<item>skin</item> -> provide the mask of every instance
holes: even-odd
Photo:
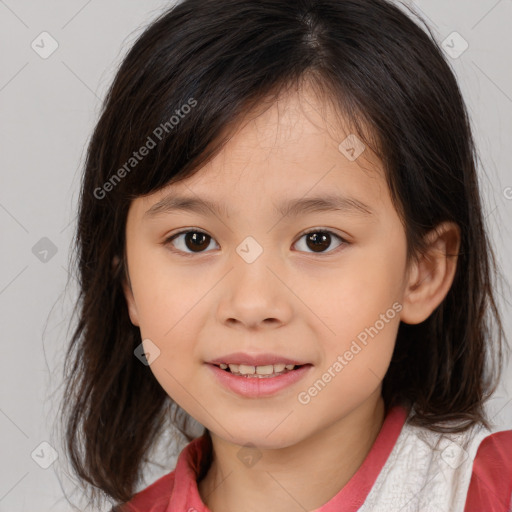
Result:
[[[203,502],[214,512],[270,510],[276,512],[313,510],[323,505],[347,483],[365,459],[385,419],[381,388],[394,348],[399,322],[418,323],[426,319],[447,295],[455,273],[456,259],[445,254],[457,252],[460,240],[458,226],[446,223],[430,236],[430,253],[406,266],[406,241],[404,228],[392,204],[381,163],[369,147],[352,162],[337,147],[350,131],[339,128],[341,119],[306,86],[299,91],[290,92],[258,115],[248,116],[222,151],[194,176],[132,202],[126,223],[126,254],[129,279],[124,286],[131,322],[140,327],[142,340],[149,339],[161,352],[149,367],[169,396],[211,432],[215,457],[207,475],[198,485]],[[269,398],[243,398],[219,385],[204,362],[235,351],[253,353],[271,352],[313,364],[309,376]],[[334,211],[310,213],[284,218],[273,209],[281,200],[336,192],[354,197],[369,205],[375,213],[370,216]],[[403,308],[308,404],[300,404],[297,397],[319,379],[365,328],[372,326],[397,301]],[[223,203],[229,210],[228,215],[202,214],[178,211],[144,219],[144,213],[170,192],[207,198]],[[187,228],[202,230],[212,237],[203,244],[203,252],[194,252],[183,235],[166,244],[168,236]],[[344,238],[346,245],[332,235],[323,252],[314,252],[303,231],[320,227]],[[255,239],[264,252],[250,265],[235,250],[248,235]],[[236,456],[245,443],[254,444],[261,458],[249,468]]]

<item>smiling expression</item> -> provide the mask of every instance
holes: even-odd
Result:
[[[406,241],[404,228],[392,204],[381,163],[368,146],[353,162],[338,146],[350,133],[333,129],[340,121],[306,88],[301,93],[289,95],[243,125],[216,157],[191,177],[131,202],[126,225],[126,256],[131,288],[125,287],[131,321],[140,328],[145,348],[158,347],[159,354],[149,367],[169,396],[213,433],[239,445],[249,441],[265,447],[288,446],[337,422],[378,392],[392,355],[400,318],[397,314],[351,358],[307,405],[298,399],[350,349],[361,333],[372,326],[394,305],[401,302],[406,284]],[[301,375],[266,378],[288,380],[276,390],[258,394],[258,377],[234,377],[218,366],[222,358],[235,352],[252,356],[272,354],[270,360],[249,360],[245,363],[289,360],[305,364]],[[242,390],[252,386],[256,393],[244,393],[230,387],[226,379],[237,379]]]

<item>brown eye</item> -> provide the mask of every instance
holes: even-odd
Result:
[[[201,231],[191,231],[184,231],[175,234],[168,238],[165,243],[169,243],[175,247],[179,251],[190,254],[191,253],[198,253],[205,252],[213,238],[209,235]]]
[[[345,240],[338,235],[329,231],[322,230],[316,229],[303,234],[299,240],[300,242],[304,237],[305,241],[305,245],[308,250],[304,252],[324,253],[325,252],[329,253],[334,251],[334,249],[330,250],[325,250],[330,247],[334,238],[339,240],[339,244],[335,248],[335,249],[345,243]]]
[[[325,233],[310,233],[306,235],[306,242],[311,249],[316,252],[322,252],[330,246],[331,242],[331,238],[329,234]]]
[[[212,237],[201,232],[188,232],[185,236],[185,245],[193,251],[199,251],[203,250],[207,248]]]

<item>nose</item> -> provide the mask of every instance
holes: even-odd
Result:
[[[263,251],[256,259],[250,262],[237,254],[231,259],[232,269],[221,283],[217,314],[219,321],[230,327],[239,327],[248,329],[277,328],[289,322],[293,314],[294,302],[294,295],[287,282],[287,273],[275,258],[271,259],[269,255],[270,251]]]

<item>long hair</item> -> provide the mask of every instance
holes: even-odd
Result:
[[[173,410],[172,422],[190,441],[193,437],[188,427],[189,416],[175,407],[149,369],[133,355],[141,340],[140,330],[130,322],[122,284],[127,275],[125,261],[125,231],[127,212],[132,200],[192,175],[221,150],[235,125],[249,109],[307,80],[351,124],[351,130],[382,159],[389,191],[406,233],[408,263],[425,251],[423,236],[443,221],[454,221],[461,229],[461,243],[455,279],[445,299],[426,321],[416,325],[400,324],[394,354],[383,384],[383,397],[388,408],[395,404],[414,405],[413,423],[444,432],[443,422],[452,421],[448,431],[461,431],[479,422],[487,425],[483,404],[497,386],[502,358],[503,329],[494,294],[495,258],[486,233],[476,170],[477,157],[467,111],[455,77],[432,33],[416,24],[406,12],[384,0],[184,0],[161,15],[137,39],[122,62],[103,103],[102,110],[88,146],[80,193],[75,253],[79,290],[77,324],[67,351],[63,418],[70,461],[80,479],[122,503],[130,499],[141,477],[143,461],[162,432],[165,420]],[[142,147],[150,148],[142,158]]]

